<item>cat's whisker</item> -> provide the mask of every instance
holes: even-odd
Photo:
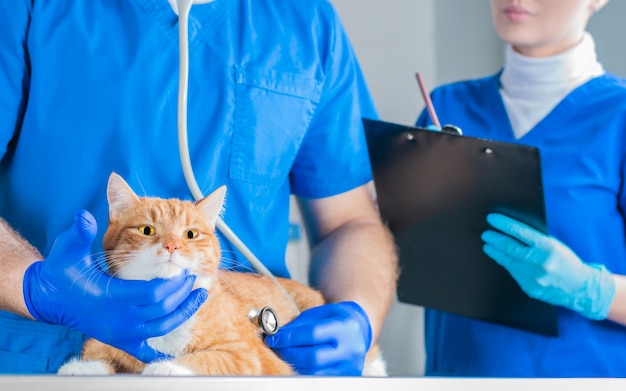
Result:
[[[109,288],[113,278],[118,278],[119,271],[121,270],[122,266],[132,260],[133,252],[128,250],[109,250],[103,252],[99,254],[99,260],[105,260],[108,268],[108,276],[110,277],[107,282],[105,290],[109,293]]]
[[[220,259],[221,261],[221,268],[225,270],[235,270],[251,272],[258,272],[252,266],[245,262],[242,262],[234,258],[225,257],[224,254],[225,252],[229,252],[234,255],[234,251],[223,251]]]
[[[218,271],[216,274],[216,276],[219,280],[224,282],[230,286],[234,291],[238,291],[238,287],[228,278],[226,277],[225,273],[221,273],[218,269]]]
[[[124,265],[132,261],[132,259],[134,252],[130,250],[109,250],[102,252],[99,256],[99,260],[106,260],[106,263],[108,270],[109,275],[113,277],[117,277],[117,275]]]
[[[147,196],[147,193],[141,180],[137,174],[136,177],[136,178],[140,188],[141,188],[142,192],[144,196]]]
[[[85,286],[84,290],[89,289],[86,287],[93,285],[97,285],[97,281],[102,275],[102,269],[96,262],[92,262],[84,265],[84,266],[79,272],[73,280],[72,284],[77,284]],[[87,283],[83,282],[77,283],[81,279],[85,279]]]
[[[257,270],[246,264],[240,263],[227,268],[223,268],[226,270],[237,271],[242,272],[257,273]]]

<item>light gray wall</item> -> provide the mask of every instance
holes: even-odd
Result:
[[[436,0],[435,5],[435,15],[436,25],[435,36],[432,43],[435,47],[436,59],[436,84],[439,85],[464,79],[481,77],[491,73],[495,73],[502,65],[502,50],[505,46],[495,33],[492,23],[490,11],[489,0]],[[421,3],[425,0],[416,0]]]
[[[382,119],[403,124],[413,124],[424,106],[414,74],[419,71],[423,74],[429,89],[443,83],[492,74],[502,66],[504,46],[495,34],[491,21],[488,0],[330,0],[339,12],[354,46]],[[398,376],[420,376],[424,366],[422,314],[422,308],[395,302],[384,327],[380,342],[384,350],[391,374]],[[588,29],[595,37],[599,59],[608,71],[626,77],[626,46],[623,42],[626,37],[626,0],[612,0],[605,8],[592,18]],[[305,258],[297,261],[306,263]]]
[[[606,70],[622,77],[626,77],[626,1],[622,0],[611,0],[604,8],[591,18],[589,23],[588,30],[594,37],[596,45],[599,60],[604,66]]]
[[[415,75],[418,70],[431,84],[435,82],[435,47],[431,44],[434,36],[435,23],[433,18],[434,6],[432,1],[414,0],[332,0],[344,23],[359,59],[381,117],[401,123],[414,123],[423,106]]]

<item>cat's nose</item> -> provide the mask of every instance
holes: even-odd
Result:
[[[163,243],[163,247],[171,254],[173,254],[176,250],[180,248],[180,244],[176,241],[168,241]]]

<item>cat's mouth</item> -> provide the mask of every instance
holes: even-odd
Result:
[[[159,270],[157,272],[160,278],[171,278],[179,275],[183,273],[184,268],[180,266],[174,262],[169,260],[158,264],[155,269]]]
[[[156,278],[163,278],[165,279],[175,277],[183,273],[185,267],[181,265],[174,260],[170,260],[169,257],[157,259],[153,258],[149,261],[145,260],[142,262],[135,262],[127,264],[119,269],[116,274],[121,278],[128,279],[150,280]]]
[[[184,256],[177,252],[170,253],[161,251],[158,249],[151,248],[136,252],[132,257],[118,260],[113,263],[116,273],[120,278],[127,279],[131,279],[150,280],[156,278],[171,278],[182,274],[186,269],[193,273],[195,270],[191,270],[192,260]]]
[[[158,270],[163,274],[163,278],[168,278],[176,276],[182,274],[184,270],[188,268],[188,262],[184,259],[180,257],[177,253],[168,254],[160,257],[160,261],[156,265]]]

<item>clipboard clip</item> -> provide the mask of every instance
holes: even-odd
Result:
[[[456,125],[446,124],[441,129],[442,132],[451,133],[449,134],[463,135],[462,129]]]

